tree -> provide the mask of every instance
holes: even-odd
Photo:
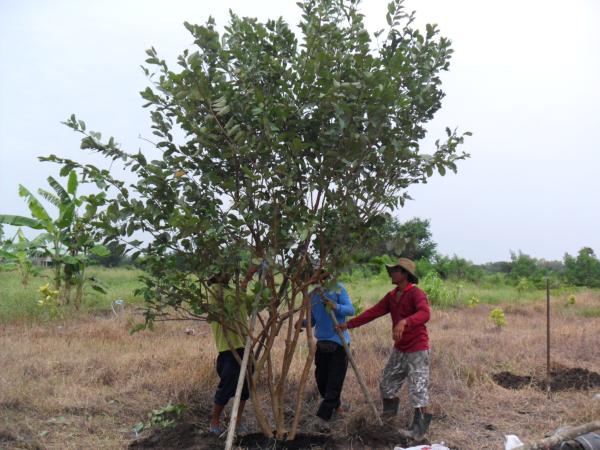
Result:
[[[541,281],[544,274],[542,269],[535,258],[532,257],[519,251],[519,253],[511,252],[511,268],[508,274],[509,280],[516,284],[522,280],[527,279],[537,283]]]
[[[432,235],[430,229],[430,221],[427,219],[413,218],[403,223],[391,215],[385,215],[380,225],[376,224],[372,228],[364,250],[360,256],[359,261],[365,262],[370,260],[375,257],[381,256],[386,254],[395,257],[403,256],[415,260],[432,258],[435,253],[435,249],[437,245],[432,239]]]
[[[482,276],[482,270],[469,261],[456,255],[450,257],[442,255],[436,255],[434,259],[434,267],[442,279],[453,279],[473,281],[473,282],[479,280]]]
[[[100,256],[92,254],[90,258],[93,263],[101,265],[105,267],[118,267],[127,264],[127,262],[123,254],[124,250],[123,246],[118,244],[114,242],[110,242],[106,247],[108,253],[104,256]]]
[[[404,256],[414,260],[423,259],[429,259],[433,257],[435,253],[435,249],[437,245],[432,239],[432,235],[430,229],[430,221],[427,219],[414,218],[405,222],[400,225],[398,235],[404,242],[404,249],[395,256]]]
[[[298,424],[302,395],[315,351],[308,329],[309,350],[295,396],[295,410],[291,428],[286,424],[284,409],[289,370],[301,331],[293,323],[310,313],[309,286],[320,281],[323,269],[336,276],[362,244],[371,227],[386,212],[403,204],[411,184],[424,182],[436,172],[456,171],[456,162],[468,156],[457,150],[464,137],[449,129],[432,154],[421,154],[419,143],[426,133],[424,127],[441,105],[440,72],[448,69],[451,52],[449,40],[439,36],[436,26],[427,25],[425,34],[413,27],[414,15],[405,13],[399,0],[394,0],[387,9],[388,28],[375,34],[384,38],[374,49],[355,0],[306,0],[299,3],[302,13],[299,39],[282,18],[263,23],[233,14],[222,36],[211,18],[205,25],[184,24],[194,38],[195,50],[185,50],[178,59],[179,71],[171,70],[151,47],[144,70],[154,83],[141,93],[150,112],[161,158],[149,162],[141,152],[131,153],[122,150],[112,138],[103,142],[100,133],[86,131],[85,123],[72,116],[65,124],[83,134],[82,145],[114,160],[120,158],[139,179],[129,186],[102,169],[53,156],[42,159],[62,163],[64,172],[75,169],[111,194],[94,222],[104,227],[107,238],[127,242],[138,229],[151,236],[149,242],[129,241],[143,259],[145,271],[146,324],[167,317],[220,321],[224,326],[248,332],[248,325],[223,308],[216,308],[207,300],[218,293],[207,281],[217,273],[231,274],[237,300],[241,301],[241,276],[248,261],[263,261],[261,280],[254,285],[255,308],[262,310],[255,329],[251,330],[253,374],[249,376],[251,397],[259,425],[266,436],[274,434],[255,390],[259,377],[268,385],[276,437],[294,439]],[[271,350],[280,331],[284,347],[279,361]]]
[[[104,246],[96,244],[97,231],[89,222],[94,215],[99,204],[103,203],[105,194],[77,197],[78,181],[76,171],[63,171],[63,175],[69,175],[66,189],[52,176],[46,178],[54,193],[40,188],[37,193],[49,203],[58,209],[58,216],[53,219],[39,199],[24,186],[19,185],[19,195],[26,200],[32,217],[12,215],[0,215],[0,223],[10,225],[45,231],[31,241],[27,241],[22,235],[19,239],[19,244],[15,249],[14,255],[23,268],[31,267],[31,263],[28,259],[28,252],[38,251],[52,259],[53,289],[61,292],[62,301],[67,304],[72,302],[77,309],[81,306],[86,281],[91,281],[92,288],[101,292],[105,292],[95,279],[85,277],[85,271],[88,264],[90,255],[107,255],[108,251]],[[85,213],[79,216],[79,208],[85,205]],[[71,289],[76,288],[73,299]]]
[[[565,278],[568,283],[579,286],[600,287],[600,262],[595,255],[594,251],[589,247],[583,247],[578,253],[577,259],[575,258],[567,253],[566,253],[564,258]]]

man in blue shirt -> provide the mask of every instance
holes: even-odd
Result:
[[[327,290],[315,289],[311,294],[311,326],[315,326],[315,335],[317,339],[317,348],[315,356],[315,378],[322,401],[317,412],[317,416],[326,421],[330,420],[334,411],[339,411],[341,403],[340,398],[348,364],[347,356],[329,313],[328,308],[333,311],[338,323],[345,323],[347,316],[353,316],[355,311],[345,287],[339,282],[335,290]],[[348,331],[344,329],[343,334],[345,340],[348,345],[350,340]]]

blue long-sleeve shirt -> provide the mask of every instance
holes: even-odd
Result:
[[[336,332],[335,328],[319,292],[316,289],[311,296],[311,302],[312,306],[311,315],[311,325],[315,327],[315,335],[318,340],[326,340],[336,342],[342,346],[341,340]],[[338,323],[346,323],[346,316],[352,316],[356,313],[345,287],[339,282],[336,290],[327,290],[324,292],[327,299],[338,305],[334,311]],[[350,344],[350,337],[348,331],[344,329],[343,334],[347,343]]]

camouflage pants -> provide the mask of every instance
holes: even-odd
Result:
[[[408,377],[408,385],[410,402],[413,408],[418,408],[427,406],[428,402],[429,358],[430,350],[419,351],[409,353],[401,352],[394,348],[386,365],[383,371],[380,382],[380,394],[383,399],[391,399],[396,397],[398,392],[402,387]]]

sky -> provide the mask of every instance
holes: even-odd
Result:
[[[414,200],[394,214],[402,221],[415,217],[429,219],[439,253],[463,257],[477,263],[510,259],[511,250],[547,260],[562,259],[565,253],[575,254],[585,245],[600,253],[600,141],[600,3],[596,0],[489,0],[405,0],[406,9],[416,11],[417,24],[437,23],[443,35],[452,39],[454,54],[449,71],[441,77],[446,95],[422,145],[423,153],[431,153],[435,139],[443,138],[445,126],[473,133],[462,148],[472,156],[458,165],[458,173],[433,177],[428,183],[408,189]],[[146,49],[152,46],[173,66],[177,55],[194,44],[182,22],[204,23],[211,14],[221,27],[227,22],[228,10],[263,20],[283,16],[289,24],[297,25],[301,15],[293,0],[225,0],[210,2],[203,0],[111,0],[95,1],[63,0],[0,0],[0,213],[26,215],[29,211],[17,191],[19,182],[32,191],[47,186],[46,176],[57,175],[58,166],[37,161],[37,157],[51,153],[108,168],[109,163],[79,147],[80,137],[61,123],[74,113],[91,129],[113,137],[128,151],[149,150],[144,138],[151,138],[150,121],[139,94],[149,83],[141,71]],[[386,0],[363,0],[361,9],[370,32],[385,27]]]

